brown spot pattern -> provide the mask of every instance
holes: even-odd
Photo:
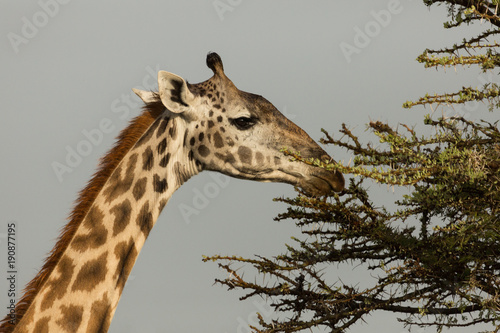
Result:
[[[152,147],[147,147],[145,151],[144,151],[142,155],[143,163],[143,167],[142,165],[143,170],[147,171],[151,170],[154,164],[154,159],[153,152],[151,148]]]
[[[132,208],[129,200],[127,199],[110,209],[110,212],[115,215],[113,227],[113,236],[115,236],[123,231],[130,222],[130,215]]]
[[[144,177],[140,179],[135,183],[135,184],[132,192],[135,200],[140,200],[143,196],[146,190],[147,183],[147,179],[148,178]]]
[[[149,204],[147,201],[142,207],[136,219],[136,222],[139,227],[144,234],[146,238],[148,237],[149,233],[153,226],[153,220],[152,215],[150,211]]]
[[[87,332],[95,332],[104,333],[108,331],[111,321],[111,315],[110,302],[107,296],[106,292],[101,299],[93,302],[91,308],[90,320],[87,328]]]
[[[153,183],[154,191],[160,193],[161,193],[165,192],[168,187],[167,181],[164,177],[162,180],[158,174],[155,174],[153,178]]]
[[[169,153],[167,153],[160,161],[159,165],[162,167],[166,167],[169,161],[171,154]]]
[[[59,273],[57,278],[54,278],[46,282],[46,288],[48,289],[41,303],[41,310],[43,311],[53,306],[53,302],[57,299],[61,299],[66,293],[68,287],[71,281],[74,271],[75,266],[70,258],[63,256],[60,261],[56,267]]]
[[[103,223],[104,218],[104,214],[100,209],[95,206],[93,206],[84,220],[82,225],[88,229],[89,233],[85,235],[75,235],[75,236],[71,243],[71,247],[75,250],[80,252],[84,252],[90,248],[96,248],[102,246],[106,241],[108,232]]]
[[[183,143],[185,146],[187,143],[188,130],[186,130],[184,134]]]
[[[104,214],[101,209],[100,209],[95,205],[93,206],[92,206],[83,222],[83,224],[87,229],[91,229],[98,226],[103,224]]]
[[[50,320],[50,318],[48,317],[41,317],[36,323],[33,332],[40,333],[50,333],[48,328],[48,324]]]
[[[160,125],[158,126],[158,130],[156,136],[158,138],[162,135],[163,135],[167,127],[168,123],[168,119],[166,118],[162,118],[161,121]]]
[[[117,258],[119,262],[114,275],[114,279],[116,279],[116,285],[120,293],[122,292],[129,275],[133,267],[138,255],[134,242],[132,238],[128,242],[124,241],[117,244],[114,250],[114,253]]]
[[[210,151],[205,145],[200,145],[198,148],[198,150],[199,154],[203,157],[205,157],[209,155]]]
[[[140,138],[136,143],[134,147],[134,149],[135,149],[143,145],[144,143],[149,141],[153,134],[161,123],[161,119],[158,119],[153,122],[153,123],[149,128]]]
[[[214,142],[214,146],[217,148],[222,148],[224,145],[223,140],[219,132],[215,132],[213,136]]]
[[[167,203],[169,201],[166,199],[162,199],[159,204],[158,211],[159,209],[158,214],[160,214]]]
[[[251,149],[245,146],[240,146],[238,149],[238,155],[241,162],[247,164],[251,164],[252,158],[252,153]]]
[[[175,140],[177,136],[177,132],[176,123],[174,122],[172,122],[172,124],[169,128],[169,136],[174,140]]]
[[[134,178],[134,172],[137,161],[138,154],[134,154],[130,156],[125,174],[123,178],[121,176],[121,166],[117,167],[113,174],[110,178],[107,187],[103,190],[103,195],[107,197],[106,202],[109,203],[117,197],[123,194],[129,190],[132,185]]]
[[[98,284],[104,281],[107,271],[107,265],[106,267],[108,251],[102,254],[102,255],[95,259],[87,261],[82,267],[78,273],[72,287],[71,291],[90,291],[94,289]]]
[[[264,157],[262,153],[261,152],[257,152],[255,156],[257,164],[262,164],[264,161]]]
[[[63,331],[70,333],[76,332],[81,324],[83,312],[84,310],[82,306],[68,305],[70,306],[62,305],[59,309],[63,318],[56,322]]]
[[[64,228],[53,249],[45,261],[38,274],[28,283],[22,296],[20,296],[16,309],[17,321],[22,321],[30,325],[34,325],[33,311],[30,310],[36,296],[39,295],[43,288],[46,292],[47,283],[50,279],[51,274],[57,270],[66,250],[92,205],[98,195],[102,195],[104,188],[109,181],[110,177],[127,154],[135,147],[137,143],[151,128],[160,117],[165,108],[160,99],[156,98],[153,102],[147,103],[143,112],[130,123],[131,124],[121,131],[114,146],[101,160],[97,171],[85,187],[80,193],[74,207],[71,212],[69,222]],[[7,322],[9,317],[4,317],[3,324],[0,324],[0,331],[5,328],[11,329],[11,325]],[[18,328],[19,332],[23,331],[19,325]]]
[[[166,149],[167,143],[167,142],[165,138],[158,144],[157,148],[158,154],[162,155],[162,153],[163,155]]]

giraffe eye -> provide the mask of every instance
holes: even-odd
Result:
[[[240,130],[246,130],[250,128],[256,124],[256,119],[247,117],[238,117],[240,118],[231,119],[231,124],[232,124],[238,128]]]

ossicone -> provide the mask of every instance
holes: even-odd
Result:
[[[209,52],[207,55],[206,62],[207,66],[212,70],[215,75],[220,75],[224,73],[223,64],[221,58],[217,53],[213,52]]]

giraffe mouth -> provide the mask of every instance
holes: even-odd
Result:
[[[306,176],[301,173],[280,168],[279,171],[280,171],[293,177],[294,181],[290,182],[294,185],[298,186],[308,194],[312,196],[320,196],[332,194],[334,192],[339,192],[343,189],[344,185],[344,180],[341,174],[337,172],[326,171],[322,170],[310,174]]]
[[[312,174],[312,184],[316,189],[316,191],[322,193],[319,195],[326,195],[331,194],[334,192],[339,192],[343,190],[344,184],[344,179],[340,173],[336,172],[328,172],[328,174]]]
[[[334,192],[340,192],[344,187],[344,180],[342,175],[338,172],[327,171],[322,169],[307,174],[282,168],[277,169],[268,168],[257,172],[248,168],[238,168],[239,174],[232,175],[237,178],[250,179],[263,182],[284,182],[301,188],[306,194],[313,196],[322,196],[331,194]],[[290,176],[284,179],[283,174]]]
[[[250,168],[242,167],[238,167],[240,168],[236,168],[239,173],[239,175],[235,175],[235,177],[246,178],[251,178],[254,180],[259,181],[263,181],[267,180],[267,176],[276,170],[274,170],[271,168],[261,170],[256,172],[256,171]]]

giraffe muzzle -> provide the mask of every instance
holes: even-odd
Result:
[[[314,188],[312,195],[328,195],[334,192],[341,192],[344,188],[345,181],[341,173],[337,171],[329,171],[322,169],[318,172],[312,174],[311,184]]]

